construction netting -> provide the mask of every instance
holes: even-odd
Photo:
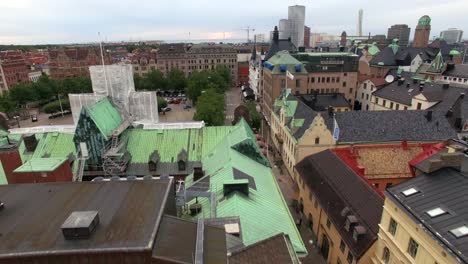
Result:
[[[132,121],[140,121],[146,123],[158,123],[159,120],[158,111],[157,97],[156,92],[131,92],[128,98],[129,100],[129,115]]]
[[[82,106],[91,106],[93,105],[100,100],[105,97],[105,95],[85,94],[69,94],[69,100],[73,118],[73,119],[75,126],[78,122]]]

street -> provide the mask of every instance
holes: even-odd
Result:
[[[241,97],[242,96],[241,89],[240,87],[231,87],[225,94],[225,125],[231,125],[233,120],[234,120],[234,112],[235,108],[239,106],[242,102]]]

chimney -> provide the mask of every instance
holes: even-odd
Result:
[[[404,82],[404,78],[399,78],[398,81],[398,86],[401,86]]]
[[[200,179],[204,176],[204,172],[201,166],[197,166],[193,168],[194,170],[194,182],[199,180]]]
[[[429,173],[433,172],[442,168],[453,167],[457,168],[461,167],[462,163],[464,159],[464,154],[461,152],[453,152],[451,153],[445,153],[441,154],[439,158],[430,159],[429,162],[428,173]]]
[[[447,111],[446,116],[447,117],[452,117],[453,115],[453,109],[451,108]]]
[[[422,80],[419,85],[419,90],[422,91],[423,91],[425,84],[424,80],[423,82]]]
[[[427,112],[426,117],[428,122],[431,122],[432,120],[432,116],[433,112],[434,111],[430,110],[428,111]]]
[[[333,117],[333,107],[332,106],[328,106],[328,113],[330,117]]]
[[[406,89],[407,87],[409,90],[410,86],[410,84],[409,81],[406,85]]]
[[[273,32],[273,40],[274,42],[278,42],[279,38],[279,35],[278,28],[276,25]]]
[[[27,151],[30,152],[34,152],[38,143],[36,138],[34,134],[28,134],[23,137],[23,138],[25,145]]]
[[[447,70],[446,68],[447,72],[449,70],[451,70],[455,68],[455,64],[453,62],[449,62],[447,65]]]
[[[0,202],[0,209],[1,211],[4,207],[4,204],[1,200]]]

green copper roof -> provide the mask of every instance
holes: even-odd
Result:
[[[3,137],[5,137],[9,135],[10,134],[6,131],[2,129],[0,129],[0,138]]]
[[[123,138],[128,139],[127,148],[132,157],[131,163],[147,163],[151,154],[156,150],[159,152],[161,162],[173,162],[177,160],[177,156],[182,149],[188,150],[188,161],[199,161],[211,152],[214,147],[228,134],[236,127],[229,126],[216,126],[214,127],[204,127],[200,129],[151,130],[135,129],[127,129],[124,133]]]
[[[5,172],[4,173],[4,169],[1,161],[0,159],[0,185],[4,185],[8,184],[8,183]]]
[[[286,51],[280,51],[270,58],[270,59],[266,62],[274,67],[271,70],[272,73],[277,74],[286,74],[286,72],[285,71],[281,71],[281,66],[286,66],[287,70],[293,74],[293,75],[298,74],[304,74],[308,72],[305,69],[305,68],[301,62],[292,56]],[[301,66],[301,70],[300,71],[296,71],[295,66]],[[288,80],[288,81],[293,82],[292,80]]]
[[[392,50],[395,55],[398,52],[399,48],[398,39],[393,39],[391,44],[389,44],[389,46]]]
[[[373,56],[374,56],[380,52],[380,49],[378,47],[376,42],[373,42],[371,46],[368,49],[368,53]]]
[[[107,97],[106,97],[91,106],[85,107],[85,108],[89,115],[96,125],[103,136],[107,139],[111,136],[113,131],[121,125],[123,121],[118,109],[113,105]]]
[[[28,161],[21,166],[14,170],[14,172],[49,172],[53,171],[61,165],[68,159],[64,157],[65,158],[33,158]]]
[[[206,177],[210,177],[210,190],[216,194],[217,202],[216,217],[231,217],[236,216],[240,217],[242,238],[245,245],[250,245],[279,233],[283,232],[289,235],[295,251],[303,255],[307,253],[306,249],[278,185],[270,168],[250,158],[232,147],[245,140],[252,140],[252,144],[256,144],[255,140],[250,139],[246,131],[247,127],[238,125],[233,133],[226,136],[210,154],[202,162]],[[238,192],[233,192],[224,196],[224,184],[242,176],[247,176],[249,180],[249,195]],[[195,217],[210,217],[210,203],[208,199],[200,197],[198,201],[202,206],[202,212]],[[192,184],[193,176],[189,176],[186,182],[187,187]],[[189,204],[193,204],[196,200],[192,200]]]
[[[425,15],[421,17],[418,22],[418,25],[426,26],[430,25],[431,21],[431,18],[429,16]]]
[[[449,55],[454,56],[460,56],[461,54],[459,51],[455,50],[451,50],[449,54]]]
[[[441,54],[440,50],[436,57],[432,62],[430,66],[430,70],[433,72],[441,72],[445,66],[445,64],[442,53]]]
[[[49,133],[43,135],[38,144],[32,158],[53,158],[57,157],[62,158],[67,158],[71,154],[76,155],[76,151],[75,146],[73,140],[74,134],[53,132]]]

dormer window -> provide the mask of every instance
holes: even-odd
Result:
[[[458,227],[451,230],[450,231],[456,238],[460,238],[465,236],[468,235],[468,227],[465,225]]]

